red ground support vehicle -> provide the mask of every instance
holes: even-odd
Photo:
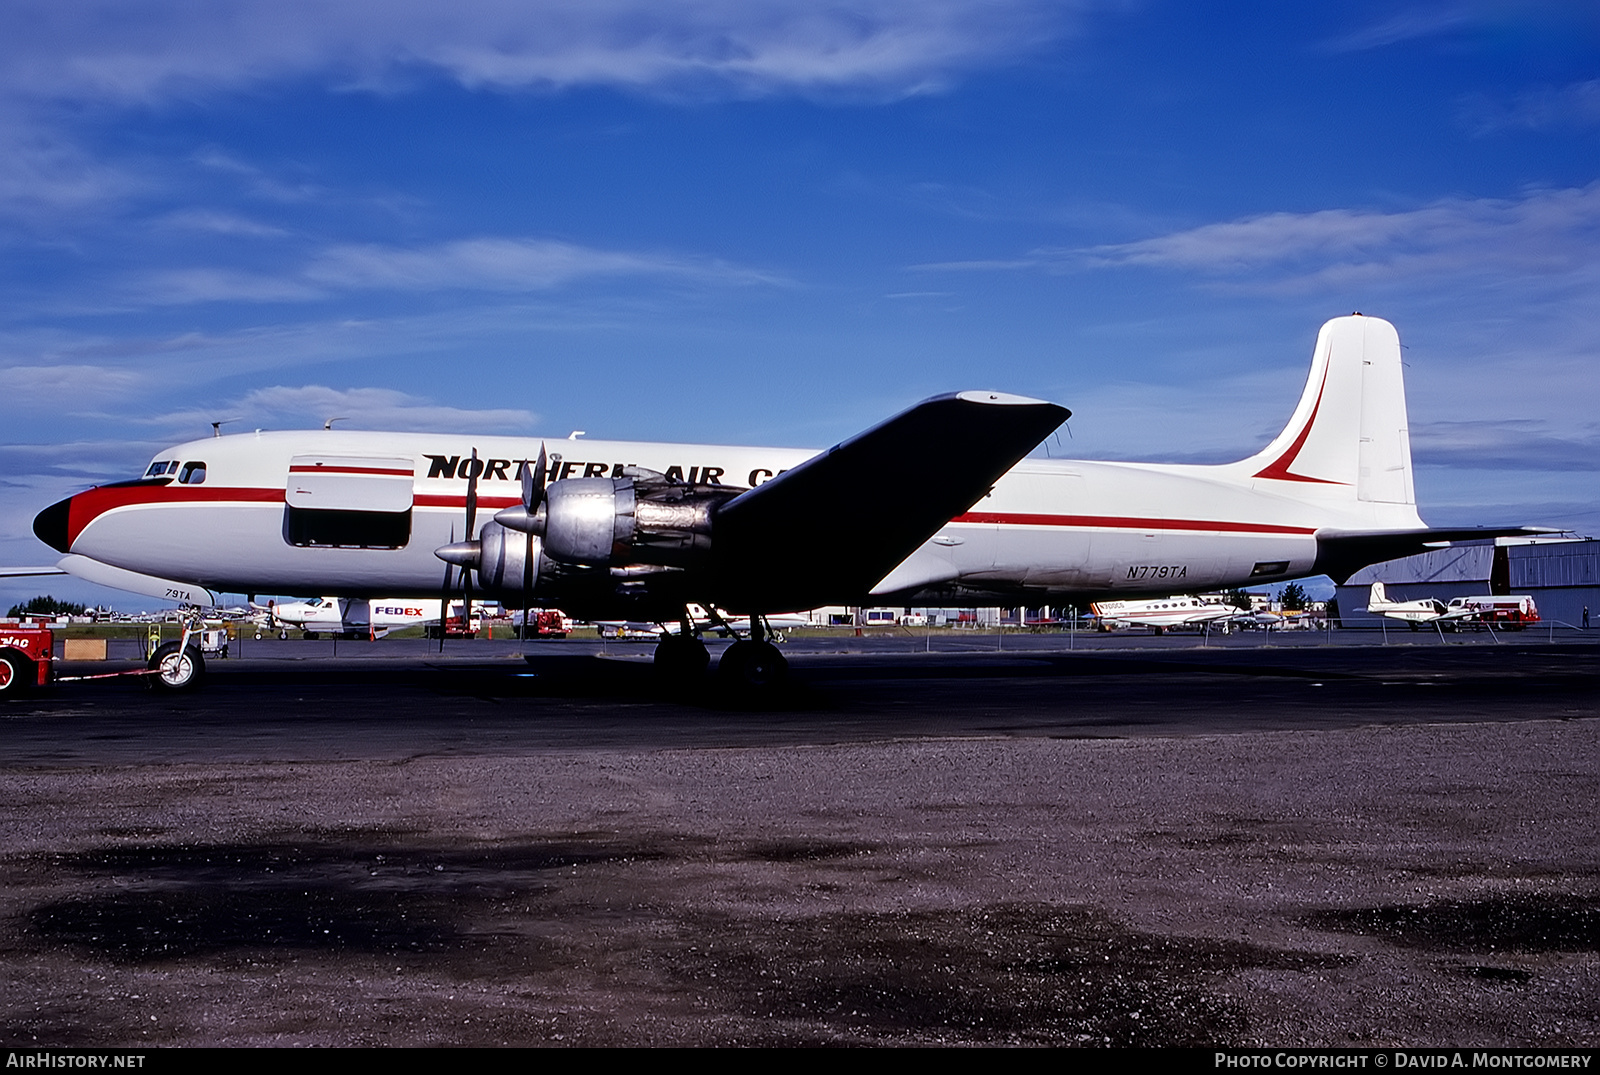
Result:
[[[186,624],[182,639],[160,644],[149,657],[145,668],[87,675],[60,676],[55,672],[54,633],[48,627],[28,623],[24,624],[0,624],[0,698],[11,698],[53,683],[143,675],[157,690],[182,691],[197,687],[204,676],[205,666],[199,643],[199,631]]]
[[[50,682],[53,668],[53,631],[33,624],[0,625],[0,697],[10,697],[22,694]]]

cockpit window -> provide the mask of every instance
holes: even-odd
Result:
[[[179,484],[199,484],[204,483],[206,476],[206,464],[202,461],[199,462],[189,462],[184,464],[179,472],[178,479]]]
[[[168,466],[167,461],[158,461],[151,464],[146,473],[146,477],[155,477],[165,474]]]

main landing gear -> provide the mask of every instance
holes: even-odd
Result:
[[[771,633],[760,615],[752,615],[748,636],[742,636],[713,611],[711,615],[715,625],[733,635],[737,640],[724,651],[717,664],[715,678],[719,687],[735,697],[747,701],[760,701],[775,692],[787,678],[788,662],[769,638]],[[706,646],[695,633],[690,617],[686,614],[681,620],[678,633],[663,635],[655,651],[654,664],[656,673],[663,683],[674,689],[686,689],[696,686],[704,679],[710,660]]]

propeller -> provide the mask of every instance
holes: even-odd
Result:
[[[531,468],[525,463],[522,471],[521,484],[522,508],[532,517],[543,498],[546,478],[546,446],[542,443],[536,467]],[[525,531],[525,552],[523,564],[522,623],[522,638],[524,650],[529,636],[529,617],[533,572],[533,533],[531,529]]]
[[[454,588],[452,584],[454,567],[461,568],[460,585],[463,597],[463,620],[470,623],[472,572],[479,562],[481,546],[476,538],[477,490],[478,479],[482,468],[477,449],[473,448],[467,469],[468,483],[465,504],[466,540],[456,542],[453,523],[451,530],[451,542],[435,550],[435,555],[446,563],[441,599],[440,648],[442,652],[448,617],[448,607]]]

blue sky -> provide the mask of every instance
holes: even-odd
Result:
[[[1595,529],[1600,442],[1600,10],[1590,3],[1334,3],[1317,5],[991,0],[800,2],[140,0],[9,0],[0,13],[0,564],[51,563],[29,528],[38,508],[90,484],[132,476],[163,445],[224,428],[311,428],[338,414],[351,426],[825,446],[932,393],[980,386],[1051,398],[1076,411],[1060,451],[1078,457],[1222,462],[1257,450],[1289,417],[1322,320],[1357,309],[1395,321],[1404,342],[1421,511],[1432,524],[1525,523]],[[6,604],[41,591],[140,608],[146,600],[73,583],[0,583]]]

